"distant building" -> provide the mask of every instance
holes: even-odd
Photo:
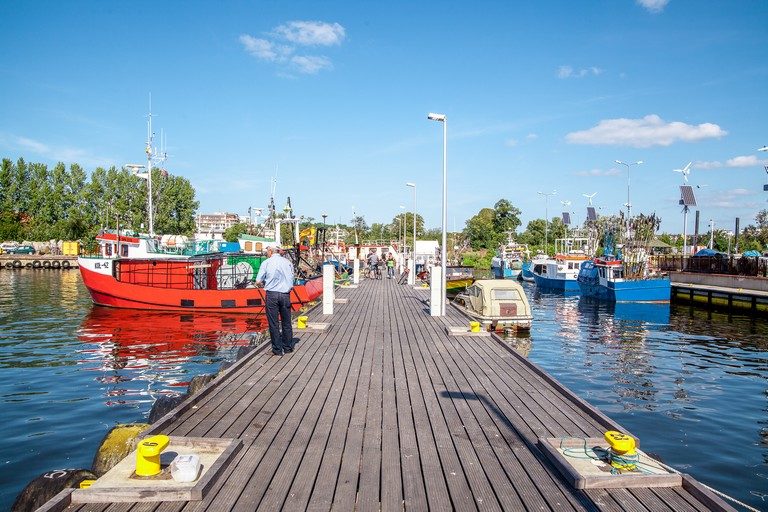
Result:
[[[197,236],[215,239],[223,239],[223,234],[225,230],[242,221],[237,213],[221,213],[219,212],[207,214],[198,214],[195,219]]]

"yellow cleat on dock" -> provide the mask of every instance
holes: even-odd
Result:
[[[165,435],[155,435],[142,440],[137,447],[136,470],[135,468],[136,475],[145,477],[157,475],[161,471],[160,456],[162,452],[168,445],[170,441],[169,437]]]

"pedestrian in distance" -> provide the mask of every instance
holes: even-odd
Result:
[[[266,292],[266,311],[270,334],[273,356],[293,352],[294,348],[291,320],[291,305],[290,294],[294,281],[294,271],[292,263],[286,258],[280,255],[274,246],[267,246],[267,259],[263,261],[259,269],[256,279],[257,284],[263,286]]]
[[[388,276],[390,279],[395,277],[395,260],[390,252],[386,261]]]
[[[378,255],[375,251],[375,249],[371,249],[369,254],[367,260],[369,267],[369,278],[376,278],[376,272],[378,267],[379,259]]]

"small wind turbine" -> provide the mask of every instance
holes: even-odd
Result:
[[[680,172],[682,175],[685,182],[686,183],[688,183],[688,176],[690,175],[692,162],[690,162],[682,169],[674,169],[673,172]]]
[[[571,201],[561,201],[561,204],[565,207],[569,206],[571,203]]]
[[[584,198],[585,197],[588,198],[588,206],[592,206],[592,200],[597,194],[597,192],[590,194],[582,194]]]

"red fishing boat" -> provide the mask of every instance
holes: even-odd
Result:
[[[178,250],[171,251],[161,250],[155,237],[129,236],[116,233],[104,233],[97,238],[100,245],[100,255],[93,257],[79,257],[78,262],[83,281],[90,293],[94,303],[105,306],[145,310],[244,313],[264,313],[266,291],[256,286],[255,279],[263,257],[240,254],[218,253],[189,254]],[[290,293],[293,311],[322,295],[322,275],[305,279],[298,279]]]

